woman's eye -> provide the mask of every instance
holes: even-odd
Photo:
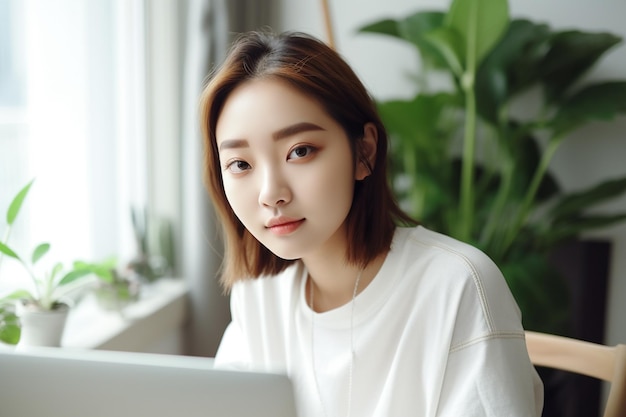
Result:
[[[295,148],[290,152],[288,156],[288,160],[293,159],[298,159],[303,158],[311,154],[316,150],[312,146],[306,145],[302,146],[299,146]]]
[[[226,169],[233,173],[240,173],[246,170],[250,169],[250,165],[246,162],[241,160],[237,160],[230,162],[226,167]]]

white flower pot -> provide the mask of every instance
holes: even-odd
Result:
[[[41,310],[31,305],[25,305],[22,303],[17,303],[17,313],[20,319],[21,325],[21,336],[19,341],[17,347],[38,346],[42,346],[59,347],[69,310],[68,304],[60,304],[53,310]]]

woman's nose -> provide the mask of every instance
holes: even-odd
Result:
[[[263,206],[274,207],[288,203],[291,199],[291,192],[285,177],[279,170],[271,167],[264,171],[259,193],[259,204]]]

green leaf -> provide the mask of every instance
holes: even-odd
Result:
[[[439,11],[422,11],[411,15],[403,19],[398,22],[398,29],[401,36],[405,39],[419,46],[421,46],[422,39],[425,34],[431,31],[442,27],[444,22],[445,14]]]
[[[512,179],[512,186],[511,195],[519,197],[520,201],[524,194],[525,195],[531,183],[533,176],[538,168],[541,158],[541,154],[542,150],[536,137],[529,134],[520,138],[516,141],[509,141],[508,146],[512,146],[509,151],[514,162],[514,169],[515,173]],[[544,201],[558,194],[559,190],[558,184],[552,175],[548,172],[544,176],[541,182],[535,198],[537,202]]]
[[[15,313],[4,308],[0,307],[0,341],[4,343],[13,345],[17,344],[20,338],[21,333],[21,329],[19,319]]]
[[[18,260],[21,260],[17,254],[10,248],[5,244],[1,242],[0,243],[0,252],[1,252],[6,255]]]
[[[34,299],[33,295],[28,291],[26,290],[17,290],[5,296],[3,296],[2,300],[13,300],[11,301],[26,299]]]
[[[561,136],[570,131],[592,120],[609,120],[615,117],[619,113],[626,113],[626,81],[615,81],[594,84],[586,87],[576,93],[562,104],[554,118],[549,124],[553,128],[555,136]]]
[[[517,94],[533,86],[538,80],[538,69],[539,63],[544,57],[545,44],[550,35],[549,26],[542,24],[537,24],[527,20],[517,19],[511,22],[505,34],[485,58],[479,68],[476,77],[476,88],[478,112],[485,119],[495,125],[499,122],[498,111]]]
[[[49,277],[49,281],[50,283],[54,282],[55,277],[63,270],[63,266],[62,263],[59,262],[55,264],[51,272]]]
[[[82,269],[84,270],[74,270],[68,273],[60,280],[58,285],[61,286],[66,285],[75,281],[83,277],[92,273],[93,272],[87,269]]]
[[[479,70],[479,75],[476,80],[477,112],[484,120],[495,126],[500,122],[499,117],[499,110],[504,106],[508,99],[510,89],[509,88],[507,75],[503,69],[499,67],[493,67],[482,71]]]
[[[4,308],[0,305],[0,341],[7,344],[14,345],[18,343],[21,335],[21,327],[19,319],[15,313],[11,310]]]
[[[412,43],[419,46],[422,36],[426,33],[442,26],[445,14],[439,11],[419,11],[400,20],[390,19],[385,19],[365,25],[356,30],[361,33],[369,33],[380,34],[395,37]]]
[[[392,150],[398,150],[400,155],[413,154],[422,162],[419,164],[428,163],[440,169],[447,145],[446,136],[442,137],[440,126],[443,108],[449,108],[457,105],[457,98],[452,95],[443,93],[434,95],[419,94],[412,100],[394,100],[378,103],[379,112],[391,137],[393,137]]]
[[[22,188],[14,198],[10,204],[7,213],[6,219],[9,226],[13,224],[20,210],[24,200],[26,197],[34,181],[33,178],[27,185]]]
[[[0,341],[10,345],[15,345],[19,342],[21,335],[21,327],[18,325],[11,325],[1,326],[0,324]]]
[[[398,21],[393,19],[385,19],[368,24],[357,29],[357,32],[362,33],[370,33],[386,35],[398,38],[403,39],[400,33],[398,26]]]
[[[597,204],[617,197],[626,192],[626,177],[624,178],[606,181],[580,192],[568,194],[559,201],[550,211],[550,216],[556,219],[574,215],[577,216],[584,211]]]
[[[537,65],[539,61],[545,55],[533,50],[539,45],[545,49],[545,41],[550,38],[550,31],[548,26],[544,24],[538,24],[525,19],[513,19],[500,39],[493,47],[484,61],[485,65],[489,64],[501,67],[508,67],[512,65],[523,64],[527,61],[531,52],[533,60],[532,65]]]
[[[443,109],[457,108],[458,97],[446,93],[433,95],[419,94],[412,100],[395,100],[377,103],[379,111],[389,134],[391,146],[390,158],[393,162],[390,167],[394,170],[396,179],[402,178],[394,183],[394,188],[404,208],[423,221],[434,206],[439,206],[445,192],[449,189],[440,183],[449,171],[447,151],[450,137],[444,125]]]
[[[427,96],[419,95],[412,100],[392,100],[378,103],[378,108],[389,130],[397,134],[401,137],[408,141],[415,141],[421,132],[434,130],[433,124],[438,116],[438,107],[429,105],[434,103]],[[420,122],[427,122],[425,124]]]
[[[501,48],[519,48],[516,50],[511,50],[507,69],[509,88],[510,90],[509,97],[512,97],[522,92],[529,90],[538,84],[541,79],[541,64],[549,45],[549,41],[552,35],[552,31],[548,25],[535,23],[529,21],[521,20],[513,22],[512,27],[511,38],[507,39],[507,43],[503,43]]]
[[[538,68],[542,73],[541,77],[545,88],[545,92],[548,102],[559,101],[582,75],[594,65],[605,52],[620,42],[621,38],[609,33],[590,33],[573,30],[556,33],[551,37],[548,51]]]
[[[606,227],[623,222],[626,218],[626,213],[620,213],[609,215],[595,215],[571,217],[559,224],[555,224],[541,236],[546,245],[553,246],[557,243],[579,236],[582,232]]]
[[[363,26],[357,30],[361,33],[372,33],[390,36],[410,43],[417,48],[421,56],[423,62],[435,68],[445,68],[446,64],[444,59],[439,52],[428,42],[424,38],[427,33],[442,27],[445,16],[445,13],[440,11],[419,11],[400,20],[390,19],[385,19]]]
[[[465,52],[462,38],[456,30],[446,27],[442,27],[429,32],[423,36],[424,42],[430,46],[441,58],[456,77],[460,79],[463,73],[463,62],[465,58]]]
[[[89,263],[82,261],[76,261],[73,266],[73,270],[79,272],[84,272],[87,274],[94,274],[101,280],[108,283],[113,283],[115,279],[114,277],[114,273],[117,262],[117,260],[113,257],[103,261],[99,263]]]
[[[456,30],[464,40],[464,48],[466,55],[465,70],[474,75],[481,61],[501,37],[509,23],[509,9],[507,0],[453,0],[445,20],[447,26]]]
[[[432,46],[433,45],[424,39],[428,33],[443,27],[443,22],[446,15],[442,12],[437,11],[435,12],[425,11],[423,12],[418,12],[398,22],[398,29],[402,37],[416,46],[420,52],[422,60],[426,65],[430,65],[434,68],[446,68],[446,62],[444,58],[437,49]]]
[[[46,243],[41,243],[43,244],[38,245],[33,252],[32,257],[32,264],[34,265],[40,259],[48,252],[50,248],[50,244]]]

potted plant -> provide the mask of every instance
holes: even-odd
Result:
[[[427,226],[473,244],[484,250],[501,268],[522,310],[525,328],[563,334],[567,324],[567,291],[562,280],[550,264],[549,255],[553,249],[584,231],[625,221],[626,213],[603,215],[590,213],[589,208],[626,192],[626,177],[610,179],[587,189],[573,193],[563,192],[550,170],[550,161],[561,144],[577,129],[591,121],[605,121],[626,110],[626,84],[624,80],[590,81],[583,76],[606,52],[620,42],[620,38],[609,33],[592,33],[575,30],[554,30],[545,24],[521,19],[510,19],[507,0],[453,0],[448,11],[421,11],[400,19],[384,19],[361,27],[360,32],[386,35],[413,45],[420,58],[421,70],[417,77],[419,93],[409,100],[378,101],[379,110],[391,137],[394,187],[403,206],[417,219]],[[513,110],[524,92],[541,91],[536,114],[522,117]],[[446,74],[450,80],[449,88],[433,90],[430,81],[433,73]]]
[[[18,255],[7,243],[11,228],[32,185],[32,180],[18,193],[12,201],[7,212],[7,230],[5,239],[0,244],[0,263],[3,256],[8,256],[21,264],[30,279],[32,284],[30,289],[20,289],[0,298],[0,313],[3,317],[0,321],[4,327],[0,327],[0,335],[4,335],[1,341],[14,344],[18,342],[25,345],[36,345],[59,346],[69,307],[64,297],[71,291],[76,289],[79,279],[91,274],[90,269],[83,268],[81,264],[76,264],[66,271],[61,263],[57,263],[48,271],[44,272],[40,275],[35,268],[36,264],[49,252],[51,245],[47,243],[42,243],[36,246],[28,260]],[[16,312],[6,306],[15,305]],[[15,329],[21,324],[21,332]],[[19,317],[19,324],[15,318]]]

